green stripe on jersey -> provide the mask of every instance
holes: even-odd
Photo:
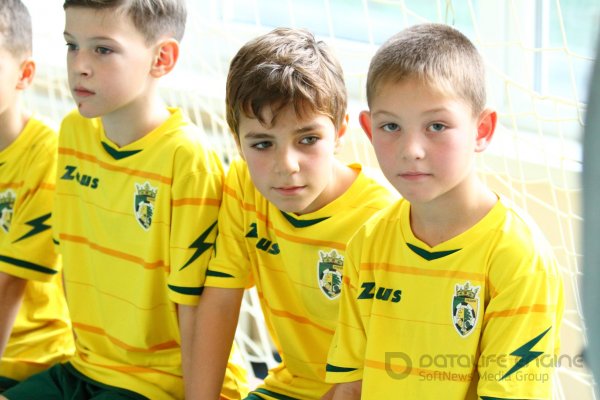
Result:
[[[336,365],[327,364],[326,367],[326,371],[329,372],[350,372],[358,370],[355,368],[351,368],[335,366]]]
[[[204,288],[202,287],[185,287],[170,285],[168,285],[169,289],[177,293],[183,294],[186,295],[201,295]]]
[[[9,264],[39,272],[45,273],[46,274],[53,275],[57,273],[55,270],[33,263],[27,261],[14,258],[6,256],[0,255],[0,260]]]

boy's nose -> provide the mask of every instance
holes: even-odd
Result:
[[[401,157],[406,160],[417,160],[425,158],[425,149],[424,145],[423,140],[418,134],[406,133],[404,140],[401,141],[400,146]]]
[[[79,53],[79,54],[71,56],[69,63],[70,68],[72,72],[78,75],[88,76],[91,75],[91,69],[89,63],[87,59],[83,54]]]
[[[280,175],[290,175],[299,171],[300,169],[298,156],[293,149],[280,149],[277,153],[275,164],[275,172]]]

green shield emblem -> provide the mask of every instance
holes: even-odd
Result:
[[[341,291],[342,283],[343,257],[333,250],[330,253],[319,251],[320,259],[318,263],[318,284],[323,293],[330,299],[335,299],[340,295]]]
[[[16,200],[16,195],[12,188],[0,193],[0,226],[5,232],[9,232],[13,216],[14,204]]]
[[[134,213],[137,221],[143,229],[148,230],[151,226],[154,213],[156,196],[158,189],[151,186],[147,181],[143,184],[135,183],[134,204]]]
[[[463,337],[468,336],[474,329],[477,323],[479,312],[479,294],[480,286],[474,287],[467,281],[464,285],[458,284],[455,287],[455,293],[452,302],[452,317],[453,325],[457,332]]]

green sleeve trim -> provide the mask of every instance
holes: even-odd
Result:
[[[218,277],[227,278],[232,278],[235,276],[225,273],[216,271],[208,270],[207,269],[206,276]]]
[[[484,396],[480,396],[480,399],[483,400],[512,400],[514,399],[506,398],[492,397]]]
[[[253,393],[258,393],[266,395],[279,400],[301,400],[294,397],[292,397],[280,394],[263,388],[259,388],[250,393],[250,395]]]
[[[4,262],[19,267],[50,275],[53,275],[57,273],[57,271],[38,264],[32,263],[27,261],[6,256],[0,255],[0,262]]]
[[[357,368],[353,368],[341,367],[329,364],[327,364],[326,367],[326,372],[352,372],[357,370]]]
[[[168,285],[169,289],[177,293],[187,295],[201,295],[203,291],[204,287],[185,287],[170,285]]]

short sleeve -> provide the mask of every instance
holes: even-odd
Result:
[[[223,191],[223,201],[218,220],[218,229],[219,233],[214,256],[209,265],[205,285],[210,287],[231,288],[245,288],[252,285],[250,265],[244,221],[245,210],[244,199],[245,194],[250,188],[246,183],[243,163],[239,161],[233,163],[228,172]]]
[[[358,294],[360,257],[362,245],[362,237],[363,229],[348,243],[343,274],[343,285],[341,293],[339,317],[334,336],[331,342],[326,369],[326,382],[331,383],[339,383],[356,381],[362,379],[366,345],[366,336],[364,324],[358,302],[356,301]]]

